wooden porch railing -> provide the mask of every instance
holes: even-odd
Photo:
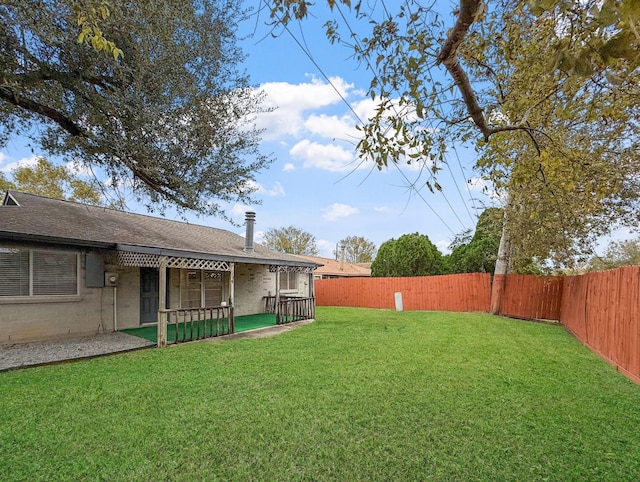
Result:
[[[306,298],[300,297],[288,297],[280,299],[278,309],[276,312],[276,324],[280,325],[302,320],[315,319],[315,298],[311,297]]]
[[[178,343],[226,335],[234,333],[234,318],[232,306],[218,306],[205,308],[159,310],[158,315],[158,347],[163,347],[170,343]],[[173,327],[173,336],[168,339],[167,334],[169,325]]]
[[[265,313],[276,314],[276,296],[270,296],[264,296],[265,304]],[[280,295],[280,300],[296,299],[300,298],[298,296]]]

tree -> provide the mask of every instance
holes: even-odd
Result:
[[[47,2],[25,0],[5,3],[0,8],[0,140],[4,142],[14,133],[31,132],[44,151],[103,170],[111,177],[112,186],[128,186],[150,206],[164,207],[170,204],[201,213],[226,216],[220,202],[253,202],[254,175],[271,161],[257,151],[258,135],[251,118],[259,111],[260,97],[251,89],[247,77],[236,68],[243,56],[236,43],[236,23],[245,17],[237,2],[223,0],[109,3],[108,16],[101,12],[102,1],[55,0]],[[86,26],[94,37],[82,36]]]
[[[503,45],[497,44],[483,51],[483,63],[491,66],[491,74],[487,74],[501,100],[500,111],[505,118],[524,118],[532,129],[498,133],[483,145],[477,164],[497,188],[507,194],[505,234],[509,241],[509,263],[516,271],[533,259],[550,261],[557,266],[571,266],[588,256],[597,237],[607,232],[613,222],[633,226],[637,224],[639,163],[637,144],[633,141],[639,133],[635,119],[638,114],[637,89],[633,80],[623,87],[619,87],[607,80],[607,73],[593,63],[594,73],[586,80],[575,71],[549,71],[549,66],[543,62],[531,62],[532,48],[542,51],[555,52],[560,42],[568,39],[557,36],[558,18],[550,15],[535,17],[533,26],[526,23],[532,16],[504,15],[499,22],[510,27],[502,33]],[[477,77],[487,71],[477,63]],[[572,48],[582,50],[578,41]]]
[[[611,241],[602,257],[598,256],[592,257],[589,263],[589,268],[596,271],[613,269],[625,266],[636,265],[640,265],[640,238],[618,241]]]
[[[372,262],[376,252],[376,247],[374,243],[360,236],[348,236],[340,241],[339,244],[338,251],[335,253],[336,257],[340,257],[342,247],[344,247],[345,257],[345,261],[351,263],[367,263]]]
[[[383,243],[380,247],[371,267],[371,273],[372,277],[420,276],[442,274],[444,266],[441,253],[435,245],[429,240],[428,236],[417,233],[401,235],[397,240],[392,239]]]
[[[454,21],[447,20],[437,2],[402,1],[394,11],[381,4],[382,12],[374,10],[378,3],[357,2],[352,10],[356,20],[367,20],[372,33],[364,39],[355,33],[341,6],[351,2],[327,0],[329,5],[340,14],[326,24],[329,40],[349,46],[359,63],[371,71],[370,96],[378,102],[375,115],[364,122],[358,148],[361,157],[372,159],[381,167],[390,162],[427,162],[435,175],[445,160],[445,151],[452,143],[476,140],[481,172],[509,202],[506,207],[504,263],[498,266],[518,266],[532,259],[570,265],[590,250],[593,239],[616,222],[630,226],[637,225],[639,163],[638,156],[638,83],[640,12],[631,0],[615,1],[534,0],[521,2],[461,0],[454,14]],[[272,0],[272,16],[282,22],[307,16],[310,3],[304,0]]]
[[[502,209],[496,208],[488,208],[479,217],[475,232],[472,237],[462,237],[450,246],[452,250],[448,260],[450,272],[455,273],[467,273],[476,272],[493,273],[498,253],[498,247],[501,236],[504,213]]]
[[[14,183],[13,183],[5,177],[4,173],[0,171],[0,193],[2,193],[8,190],[17,188],[16,187]]]
[[[0,177],[0,189],[11,189],[45,196],[57,199],[61,199],[95,205],[103,205],[101,194],[95,183],[88,183],[75,174],[67,166],[55,166],[49,161],[43,158],[38,158],[35,166],[18,166],[11,171],[13,181],[4,180]]]
[[[570,71],[587,78],[600,70],[606,69],[614,82],[624,79],[640,65],[640,33],[637,28],[640,23],[640,10],[634,0],[609,0],[594,2],[576,2],[572,0],[558,0],[554,2],[540,0],[530,3],[529,7],[533,14],[540,16],[555,11],[561,14],[565,27],[573,32],[573,39],[566,37],[555,46],[554,68]]]
[[[332,42],[341,42],[351,47],[357,60],[373,72],[369,92],[378,104],[376,114],[365,122],[358,146],[361,157],[372,159],[381,167],[390,162],[429,162],[434,175],[444,161],[447,145],[479,138],[476,145],[481,154],[477,167],[508,200],[493,285],[492,312],[500,310],[500,295],[507,269],[524,265],[524,260],[547,261],[570,267],[591,251],[594,239],[615,223],[633,227],[638,225],[640,167],[638,137],[640,106],[637,101],[640,74],[640,11],[634,1],[558,0],[495,1],[490,4],[477,0],[460,0],[453,25],[437,12],[438,2],[403,1],[394,13],[382,3],[383,14],[375,14],[375,4],[358,2],[353,9],[357,19],[365,19],[373,27],[369,38],[359,38],[346,20],[348,35],[342,35],[337,20],[327,22],[327,35]],[[307,16],[310,3],[305,0],[272,0],[272,16],[283,22]],[[327,0],[332,9],[340,10],[340,4],[351,5],[349,0]]]
[[[262,244],[268,248],[281,252],[299,255],[317,256],[319,252],[316,243],[315,237],[307,232],[293,226],[279,228],[271,228],[265,232]]]

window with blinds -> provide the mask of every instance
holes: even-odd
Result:
[[[22,249],[5,247],[0,247],[0,296],[5,297],[68,295],[78,295],[78,253],[61,251]]]
[[[298,290],[298,273],[283,272],[279,272],[280,280],[280,290]]]
[[[181,293],[181,308],[194,308],[219,306],[222,300],[223,286],[223,274],[220,272],[204,270],[181,270],[181,281],[180,285]]]

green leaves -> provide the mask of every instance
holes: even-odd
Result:
[[[62,199],[94,205],[104,205],[98,184],[85,181],[75,174],[67,167],[63,165],[56,166],[44,158],[38,158],[35,166],[20,166],[12,170],[11,174],[14,182],[4,189],[14,189],[25,192],[41,195],[58,199]]]
[[[114,42],[106,39],[98,26],[110,17],[109,2],[103,0],[99,2],[89,2],[85,4],[82,2],[73,2],[78,25],[81,29],[77,39],[77,43],[90,45],[98,52],[103,51],[113,56],[114,60],[118,60],[123,54],[122,50],[116,46]]]
[[[368,240],[361,236],[349,236],[339,241],[338,245],[345,248],[345,260],[350,263],[371,263],[376,252],[376,246],[373,242]],[[336,252],[336,259],[340,259],[340,252]]]
[[[316,243],[315,237],[309,233],[293,226],[279,228],[270,228],[265,232],[262,244],[268,248],[280,252],[300,255],[317,256],[319,252]]]
[[[555,17],[558,28],[556,33],[559,38],[554,59],[550,66],[552,70],[558,69],[587,78],[599,72],[604,72],[616,78],[627,75],[640,65],[640,3],[635,0],[607,0],[603,2],[587,2],[576,4],[570,0],[555,1],[547,0],[528,1],[529,11],[538,18]]]
[[[376,277],[395,276],[418,276],[443,274],[445,270],[441,254],[437,247],[431,242],[427,236],[414,233],[401,236],[398,240],[392,239],[382,244],[379,249],[375,259],[372,264],[372,276]]]
[[[451,273],[470,273],[477,272],[494,273],[504,219],[504,210],[497,208],[487,208],[479,217],[475,232],[472,237],[470,231],[463,232],[454,239],[450,246],[452,251],[447,260]]]
[[[344,44],[352,45],[355,59],[371,72],[368,96],[377,103],[375,112],[360,130],[362,136],[357,146],[360,158],[373,160],[380,170],[390,163],[411,163],[433,158],[430,168],[435,175],[451,145],[472,143],[479,155],[476,166],[495,191],[513,201],[507,208],[515,256],[521,261],[536,258],[562,264],[581,258],[594,238],[616,222],[638,224],[637,210],[640,203],[640,161],[635,139],[640,138],[638,91],[640,81],[640,2],[636,0],[526,0],[514,3],[491,3],[491,10],[479,0],[464,0],[452,16],[442,15],[424,2],[400,2],[393,8],[374,9],[379,2],[367,4],[356,19],[369,21],[370,29],[359,38],[347,24]],[[337,43],[341,40],[338,22],[331,23],[331,39]],[[435,178],[429,178],[425,185],[433,193],[441,188]],[[274,1],[281,6],[285,0]]]
[[[160,210],[170,205],[180,210],[193,210],[202,214],[226,216],[222,205],[237,203],[254,204],[251,186],[256,174],[272,160],[258,151],[259,132],[247,121],[260,111],[260,98],[238,66],[242,59],[236,36],[237,23],[244,15],[237,2],[206,0],[194,3],[175,0],[159,2],[135,1],[126,3],[97,0],[23,0],[3,5],[1,20],[5,43],[0,51],[0,77],[4,78],[0,98],[2,133],[30,132],[43,151],[70,161],[81,160],[86,167],[97,167],[111,179],[110,188],[117,189],[123,186],[148,207]],[[36,121],[42,127],[32,128]]]

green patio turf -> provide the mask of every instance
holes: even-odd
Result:
[[[235,317],[235,333],[272,326],[276,325],[275,314],[261,314],[246,315]],[[156,324],[137,328],[119,330],[125,333],[146,339],[151,341],[157,344],[157,327]],[[174,342],[176,334],[176,324],[169,324],[167,327],[167,342]],[[183,334],[181,325],[179,333],[180,337]]]
[[[254,329],[263,328],[276,325],[276,319],[275,314],[259,313],[260,314],[247,315],[235,317],[234,324],[235,322],[235,332],[240,332]]]

